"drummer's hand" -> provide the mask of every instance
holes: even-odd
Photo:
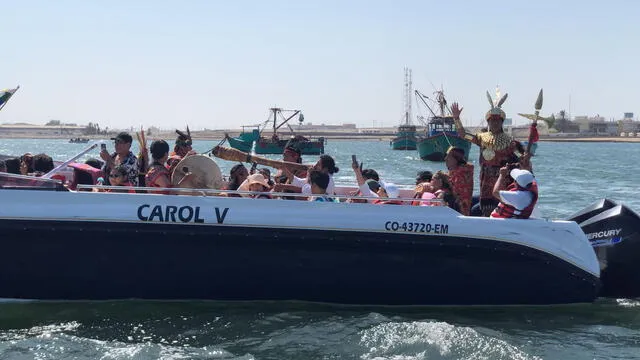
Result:
[[[193,150],[191,150],[185,155],[188,156],[193,155],[197,155],[197,152]]]

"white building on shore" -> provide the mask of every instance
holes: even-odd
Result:
[[[36,125],[26,124],[4,124],[0,126],[0,136],[9,136],[13,135],[18,136],[24,136],[28,135],[39,136],[62,136],[60,135],[69,136],[81,136],[87,127],[83,126],[70,126],[68,125],[54,126]]]

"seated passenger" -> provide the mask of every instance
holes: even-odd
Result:
[[[248,191],[255,192],[257,193],[249,195],[249,197],[254,198],[260,198],[271,199],[271,197],[268,193],[270,188],[266,180],[262,174],[257,173],[249,176],[246,181],[248,185]]]
[[[262,174],[271,188],[273,188],[274,184],[273,180],[271,178],[271,173],[269,169],[267,168],[260,168],[258,171],[258,173]]]
[[[240,191],[248,191],[248,185],[246,181],[249,175],[248,171],[243,164],[235,164],[231,169],[229,175],[229,180],[227,184],[222,188],[223,190]],[[225,193],[221,194],[229,197],[242,197],[242,195],[234,193]]]
[[[20,158],[11,158],[13,159],[9,159],[5,160],[5,165],[6,171],[7,173],[20,175],[21,173],[21,162]]]
[[[533,174],[529,171],[516,168],[510,171],[508,167],[501,167],[498,180],[494,186],[493,194],[500,202],[491,214],[492,218],[509,218],[528,219],[531,215],[537,202],[538,196],[538,188]],[[508,179],[509,176],[514,180],[510,183]]]
[[[132,188],[133,186],[129,179],[129,169],[125,164],[121,164],[116,166],[110,171],[109,176],[109,182],[110,186],[116,186],[129,187],[129,189],[118,190],[114,189],[99,189],[96,191],[105,192],[122,192],[135,193],[135,190]]]
[[[435,206],[442,205],[450,207],[457,211],[459,208],[448,176],[442,171],[438,171],[432,176],[431,184],[435,198],[439,200],[438,202],[433,202],[429,205]]]
[[[48,173],[55,168],[54,163],[51,157],[43,153],[35,155],[32,159],[33,167],[33,171],[36,176],[41,176]]]
[[[358,184],[362,196],[369,197],[376,197],[380,199],[367,200],[368,202],[381,205],[386,204],[402,205],[402,201],[398,200],[400,194],[400,190],[395,184],[387,182],[378,182],[372,179],[365,180],[358,163],[354,158],[352,165]]]
[[[166,162],[169,156],[169,146],[167,142],[163,140],[157,140],[152,142],[150,149],[152,160],[152,162],[145,176],[145,185],[149,187],[168,188],[172,187],[171,179],[171,175],[166,165]],[[169,191],[158,191],[153,193],[164,194],[169,194]]]
[[[416,177],[415,185],[415,193],[413,197],[415,199],[429,199],[434,197],[430,195],[434,192],[432,187],[431,182],[433,175],[432,171],[419,171]],[[425,205],[425,202],[421,201],[414,201],[411,205]]]
[[[132,142],[132,136],[125,132],[121,132],[114,138],[111,139],[114,140],[115,152],[110,155],[106,149],[100,152],[100,155],[104,163],[102,171],[106,174],[111,174],[113,169],[121,164],[126,168],[128,181],[136,187],[138,184],[138,159],[130,150]],[[105,180],[107,185],[109,185],[111,179],[110,177]]]
[[[311,169],[308,176],[311,189],[311,192],[313,196],[309,197],[309,201],[331,202],[335,201],[325,193],[330,181],[329,175],[318,170]]]
[[[33,164],[34,157],[33,154],[29,153],[24,153],[20,158],[20,174],[25,175],[31,174],[35,172]]]
[[[333,175],[339,171],[339,168],[335,166],[335,160],[329,155],[325,154],[320,156],[319,160],[317,162],[314,166],[313,169],[320,171],[327,174],[330,179],[329,184],[327,188],[327,194],[331,195],[335,195],[335,185],[333,179]],[[301,188],[301,194],[311,195],[311,189],[308,180],[308,174],[306,179],[300,178],[296,176],[293,176],[291,183],[293,185]],[[284,171],[287,172],[287,176],[290,176],[290,172]]]
[[[376,181],[380,181],[380,179],[378,173],[373,169],[363,169],[361,172],[363,177],[366,179],[372,179]]]

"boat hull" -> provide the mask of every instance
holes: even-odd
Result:
[[[417,141],[415,137],[409,136],[402,136],[404,137],[400,137],[394,138],[391,142],[391,146],[393,150],[416,150],[417,148]]]
[[[450,146],[458,147],[464,150],[465,155],[465,159],[468,159],[469,152],[472,144],[456,135],[449,134],[446,136],[442,133],[437,134],[437,135],[426,137],[420,140],[417,145],[420,158],[423,160],[440,162],[444,160],[447,151]]]
[[[268,141],[261,139],[256,141],[255,146],[255,154],[282,154],[289,140]],[[324,154],[324,139],[317,139],[319,140],[311,141],[297,142],[296,147],[300,149],[303,155],[317,155]],[[227,138],[230,146],[244,152],[251,152],[253,147],[253,142],[246,141],[236,138]]]
[[[90,193],[0,189],[0,202],[16,204],[10,207],[0,207],[0,239],[3,249],[0,264],[0,298],[61,300],[150,299],[291,300],[345,304],[388,305],[476,305],[555,304],[589,302],[596,298],[599,288],[599,266],[595,255],[584,234],[574,222],[553,222],[542,220],[503,220],[464,217],[447,207],[381,206],[357,204],[194,196]]]
[[[476,305],[577,303],[593,301],[597,293],[597,278],[538,250],[490,241],[480,242],[467,238],[431,238],[416,242],[415,236],[399,234],[389,237],[374,233],[354,233],[289,229],[276,231],[268,228],[222,227],[213,228],[150,224],[30,221],[1,221],[0,226],[3,232],[3,254],[8,255],[0,265],[0,298],[88,300],[139,298],[146,299],[283,300],[296,300],[348,304],[397,305]]]

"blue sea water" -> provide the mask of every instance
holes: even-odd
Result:
[[[0,303],[0,359],[399,359],[640,359],[640,300],[601,300],[597,304],[547,307],[474,307],[382,308],[345,307],[289,302],[268,303],[168,302],[120,301],[114,302],[24,302],[6,301]],[[605,196],[624,203],[640,211],[639,185],[640,169],[635,161],[640,151],[640,143],[553,143],[541,142],[533,160],[535,173],[540,185],[540,207],[545,218],[564,218]],[[385,141],[329,141],[325,151],[334,157],[340,170],[335,177],[337,183],[352,184],[355,180],[350,166],[352,154],[356,154],[366,168],[375,168],[386,181],[412,185],[419,170],[444,170],[443,164],[421,161],[416,151],[393,151]],[[57,160],[65,160],[86,148],[88,144],[70,144],[65,140],[34,140],[2,139],[0,143],[0,154],[47,153]],[[215,145],[218,141],[195,141],[194,148],[202,153]],[[234,163],[217,160],[224,174]],[[474,146],[469,159],[477,166],[478,150]],[[306,156],[305,162],[315,162],[316,156]],[[97,157],[97,150],[83,158]]]

